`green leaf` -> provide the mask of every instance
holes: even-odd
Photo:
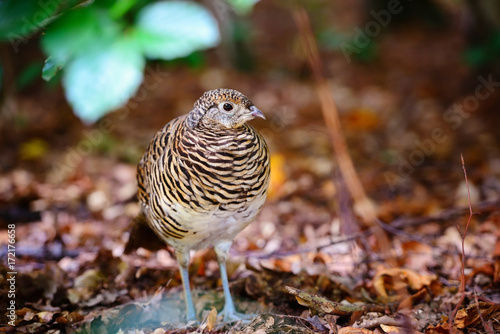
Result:
[[[215,46],[219,41],[219,34],[217,22],[209,11],[197,3],[185,1],[163,1],[149,4],[141,10],[138,15],[135,37],[140,44],[145,55],[150,58],[158,58],[166,60],[170,60],[175,58],[184,57],[195,51]]]
[[[59,64],[64,64],[72,57],[80,52],[85,52],[90,48],[104,47],[116,39],[122,30],[120,24],[112,20],[106,11],[93,6],[89,6],[84,8],[72,10],[59,18],[47,29],[42,39],[42,48],[46,54],[53,58]]]
[[[64,63],[53,57],[50,57],[46,59],[46,60],[42,70],[42,78],[46,81],[50,81],[58,72],[64,65]]]
[[[0,40],[8,40],[12,43],[19,43],[25,37],[49,23],[52,16],[58,12],[62,0],[45,1],[25,0],[4,0],[0,2]]]
[[[232,6],[236,13],[240,15],[246,15],[250,13],[254,6],[259,0],[226,0],[228,4]]]
[[[123,37],[115,42],[103,47],[95,48],[79,54],[66,66],[64,73],[63,80],[66,96],[78,117],[86,123],[94,122],[110,111],[124,105],[131,96],[136,92],[142,81],[145,62],[140,50],[132,39]]]
[[[111,17],[115,18],[116,19],[121,17],[129,11],[137,2],[137,0],[116,0],[109,10]]]

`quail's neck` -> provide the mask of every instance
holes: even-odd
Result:
[[[235,135],[242,133],[247,131],[248,127],[244,124],[240,125],[241,126],[233,127],[229,128],[214,121],[204,120],[198,124],[198,126],[193,129],[194,131],[205,132],[210,132],[220,136]]]

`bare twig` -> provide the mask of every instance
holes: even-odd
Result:
[[[487,323],[486,322],[483,317],[482,314],[481,310],[479,306],[480,304],[476,293],[474,290],[474,296],[477,309],[478,313],[478,317],[479,317],[484,328],[488,334],[494,334],[493,328]]]
[[[376,216],[375,208],[369,199],[359,179],[348,151],[347,145],[342,131],[337,109],[329,85],[324,77],[318,49],[312,30],[307,12],[302,8],[297,8],[294,12],[294,17],[300,31],[301,39],[307,55],[309,63],[315,79],[317,92],[321,103],[323,116],[325,120],[329,133],[332,145],[334,149],[339,167],[350,193],[359,209],[363,219],[371,224]]]
[[[368,197],[358,176],[348,150],[341,126],[337,108],[332,95],[330,86],[323,75],[323,71],[316,41],[314,37],[308,15],[304,8],[298,6],[294,11],[294,18],[299,29],[302,42],[307,55],[308,60],[316,82],[316,90],[322,107],[322,111],[329,134],[331,142],[341,174],[354,201],[354,205],[365,224],[369,226],[375,226],[374,234],[376,235],[379,246],[384,253],[389,254],[390,252],[389,241],[384,231],[378,226],[373,224],[377,217],[375,207],[373,203]]]
[[[382,226],[387,232],[409,240],[420,242],[440,251],[440,254],[455,255],[460,254],[458,250],[454,251],[443,249],[435,245],[421,237],[403,230],[405,228],[419,226],[427,224],[431,222],[447,222],[452,221],[464,215],[464,208],[453,208],[442,212],[438,215],[433,216],[412,218],[410,217],[402,217],[395,220],[388,224],[377,220],[378,224]],[[302,254],[312,252],[317,252],[325,248],[335,245],[354,241],[359,238],[365,238],[374,233],[374,226],[361,232],[355,232],[349,235],[343,236],[332,236],[330,241],[326,243],[312,246],[308,246],[300,247],[290,251],[286,251],[280,250],[269,253],[258,251],[247,251],[239,253],[234,253],[235,256],[243,256],[246,258],[251,258],[264,259],[285,257],[298,254]],[[485,201],[476,204],[476,209],[480,210],[482,214],[500,210],[500,202]],[[469,256],[469,258],[484,259],[483,256]],[[386,257],[377,257],[376,260],[382,260]]]
[[[458,311],[466,296],[465,289],[466,280],[465,277],[465,239],[471,221],[474,214],[472,210],[472,206],[471,202],[469,185],[467,175],[467,173],[464,161],[463,155],[461,153],[461,161],[465,179],[467,190],[469,209],[469,217],[463,233],[460,230],[460,228],[457,224],[457,228],[460,233],[462,238],[461,243],[461,269],[460,282],[461,280],[460,287],[461,297],[455,308],[451,317],[450,318],[450,328],[453,328],[452,323],[455,318]]]
[[[449,208],[451,209],[444,210],[438,215],[434,216],[420,217],[401,217],[391,222],[390,226],[398,228],[417,226],[423,225],[430,222],[441,222],[452,221],[460,217],[462,217],[465,212],[470,210],[469,208]],[[478,210],[482,213],[487,213],[496,211],[500,210],[500,201],[483,201],[475,204],[476,210]]]

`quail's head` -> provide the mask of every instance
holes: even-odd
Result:
[[[193,110],[190,114],[190,120],[191,126],[195,126],[199,123],[209,127],[231,128],[235,128],[239,127],[248,121],[256,117],[265,118],[263,114],[248,98],[238,91],[231,89],[216,89],[204,93],[196,102]]]

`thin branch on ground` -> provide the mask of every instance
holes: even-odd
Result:
[[[465,208],[453,208],[442,212],[438,215],[434,216],[413,218],[409,217],[396,219],[390,225],[379,220],[376,222],[390,233],[409,240],[420,242],[440,251],[440,254],[453,255],[462,254],[459,250],[455,251],[444,249],[435,245],[428,241],[411,233],[404,231],[403,228],[420,226],[432,222],[447,222],[458,218],[463,215]],[[243,256],[247,258],[267,259],[272,258],[279,258],[312,252],[317,252],[334,245],[355,241],[356,239],[365,238],[373,234],[373,227],[363,231],[354,233],[350,235],[342,236],[331,236],[331,240],[324,244],[298,248],[294,250],[286,251],[279,250],[268,253],[260,251],[248,251],[240,253],[233,253],[232,256]],[[500,202],[485,201],[475,205],[482,213],[486,213],[500,210]],[[485,256],[469,256],[469,258],[476,259],[485,259]],[[384,260],[386,257],[380,256],[374,260]],[[347,253],[336,253],[340,255]]]
[[[323,75],[323,70],[316,41],[312,31],[308,15],[304,8],[299,7],[294,12],[294,18],[298,27],[303,45],[306,52],[311,69],[316,82],[317,93],[321,104],[323,116],[325,120],[337,161],[343,178],[356,205],[360,206],[362,217],[367,222],[372,223],[376,215],[375,209],[371,201],[368,197],[358,176],[348,150],[344,135],[341,126],[337,108],[332,95],[331,88]]]
[[[461,262],[460,289],[461,297],[454,310],[450,319],[450,328],[453,328],[453,322],[459,309],[463,302],[466,296],[465,287],[466,282],[465,273],[465,240],[470,223],[474,214],[471,203],[470,192],[466,169],[464,159],[462,154],[461,159],[462,167],[466,184],[468,200],[469,210],[469,215],[468,220],[463,233],[461,231],[459,226],[457,225],[458,230],[461,235]]]
[[[329,134],[331,142],[340,171],[348,189],[354,201],[354,204],[364,223],[375,228],[374,234],[376,235],[379,246],[383,253],[390,254],[391,252],[389,240],[384,230],[377,226],[374,221],[377,217],[375,207],[373,203],[367,195],[354,167],[341,126],[337,108],[331,92],[331,88],[323,75],[323,70],[317,44],[312,30],[308,14],[305,9],[301,7],[296,7],[293,13],[294,18],[299,30],[303,46],[305,50],[316,84],[316,89],[321,105],[322,112]]]
[[[462,208],[452,208],[441,211],[439,215],[434,216],[422,217],[401,217],[391,222],[391,226],[399,228],[406,227],[419,226],[431,222],[441,222],[452,221],[463,216],[464,212],[469,211],[469,207],[465,208],[461,207]],[[500,210],[500,201],[483,201],[475,204],[476,210],[480,210],[482,214],[489,213]]]
[[[477,309],[479,318],[480,318],[482,324],[487,333],[491,334],[495,334],[494,333],[493,329],[490,324],[486,323],[486,322],[483,317],[482,314],[481,310],[479,306],[479,302],[478,297],[475,291],[474,292],[474,296]]]

